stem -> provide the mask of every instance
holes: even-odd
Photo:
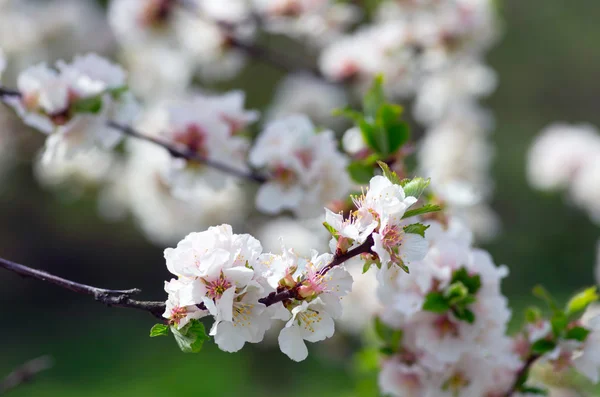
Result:
[[[114,307],[131,308],[146,311],[159,318],[164,321],[163,315],[165,308],[165,303],[154,301],[140,301],[131,299],[131,296],[142,292],[138,289],[120,290],[104,289],[83,284],[59,277],[43,271],[35,269],[1,258],[0,259],[0,267],[16,273],[24,277],[28,277],[47,282],[80,294],[93,296],[95,300],[103,303],[108,306]],[[359,246],[343,254],[335,255],[331,262],[320,271],[321,276],[325,274],[330,270],[348,260],[363,253],[370,252],[373,242],[372,237],[369,236],[365,242]],[[295,298],[297,290],[301,285],[300,281],[295,287],[289,290],[274,292],[263,298],[259,299],[259,302],[267,306],[289,299]],[[197,306],[202,310],[206,310],[206,306],[202,303]]]
[[[514,382],[510,389],[504,394],[504,397],[511,397],[514,393],[518,392],[518,387],[524,383],[523,378],[527,378],[530,370],[533,365],[542,355],[536,354],[531,354],[527,359],[524,364],[522,368],[516,373]]]
[[[59,277],[43,271],[35,269],[1,258],[0,259],[0,267],[16,273],[24,277],[32,278],[47,282],[80,294],[93,296],[94,299],[108,306],[131,308],[147,311],[158,318],[163,319],[162,315],[165,309],[165,305],[163,302],[141,301],[131,299],[132,295],[138,294],[142,291],[138,289],[120,290],[112,290],[99,288],[79,283]]]
[[[363,244],[342,254],[336,254],[330,263],[318,272],[322,276],[324,275],[333,268],[354,257],[364,253],[370,252],[373,245],[373,240],[371,234]],[[301,286],[301,282],[298,282],[293,288],[271,293],[266,297],[259,299],[259,302],[269,306],[282,301],[294,298],[296,298],[297,290]]]
[[[145,135],[128,126],[120,124],[114,121],[107,121],[108,127],[115,129],[128,136],[149,142],[164,148],[174,157],[179,158],[183,158],[190,161],[194,161],[229,174],[261,184],[267,181],[266,177],[253,172],[246,172],[235,168],[223,163],[216,161],[210,159],[184,147],[178,147],[163,140],[158,138]]]
[[[107,126],[119,131],[123,134],[128,136],[149,142],[164,148],[174,157],[179,158],[183,158],[190,161],[194,161],[229,174],[261,184],[266,182],[267,178],[254,172],[246,172],[230,166],[228,164],[213,160],[199,154],[184,147],[177,147],[174,145],[158,138],[145,135],[128,126],[120,124],[114,121],[108,120]],[[0,100],[4,97],[21,97],[20,92],[0,86]]]
[[[0,382],[0,395],[4,394],[9,391],[14,389],[32,380],[37,375],[53,366],[53,359],[49,356],[41,356],[26,363],[16,369]]]

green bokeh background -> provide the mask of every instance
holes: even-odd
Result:
[[[504,38],[489,54],[488,61],[500,76],[499,90],[486,102],[496,115],[497,127],[493,137],[497,152],[494,168],[496,187],[494,206],[502,218],[503,234],[486,246],[499,264],[507,264],[512,272],[504,287],[515,309],[516,322],[520,321],[522,308],[531,301],[528,291],[539,281],[561,297],[594,282],[595,245],[600,235],[600,228],[592,224],[583,212],[566,204],[561,194],[547,195],[532,191],[525,181],[525,153],[535,134],[552,121],[587,122],[600,126],[600,23],[600,2],[593,0],[570,2],[555,0],[505,0],[500,7],[504,23]],[[271,346],[251,346],[234,355],[219,351],[211,342],[200,355],[180,354],[172,338],[147,338],[153,319],[145,313],[103,307],[90,299],[32,280],[24,280],[4,271],[0,275],[1,324],[0,331],[0,377],[27,360],[43,354],[52,354],[57,364],[31,384],[14,391],[13,396],[101,397],[194,395],[233,396],[307,395],[326,396],[351,395],[357,381],[352,372],[352,351],[358,342],[346,336],[312,347],[310,358],[303,363],[293,363]],[[163,300],[162,281],[169,278],[162,257],[162,249],[148,243],[131,222],[107,223],[97,216],[94,192],[80,201],[70,201],[65,194],[43,190],[33,179],[30,163],[24,159],[6,180],[0,194],[0,255],[90,284],[112,288],[142,287],[144,299]],[[253,63],[230,87],[246,87],[250,106],[263,106],[268,103],[270,91],[280,74],[268,66]],[[26,141],[39,146],[42,138],[31,135]]]

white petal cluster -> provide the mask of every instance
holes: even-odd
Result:
[[[175,195],[172,176],[173,170],[173,158],[166,150],[150,143],[132,140],[127,142],[127,158],[121,168],[115,171],[114,183],[108,186],[101,197],[100,208],[102,215],[109,219],[119,219],[129,212],[150,241],[162,246],[175,243],[187,234],[197,230],[202,230],[212,225],[226,222],[235,226],[241,226],[249,209],[247,203],[248,199],[239,183],[230,178],[219,187],[208,184],[197,183],[185,190],[185,194]],[[155,119],[148,118],[144,124],[149,126]]]
[[[574,203],[588,212],[590,216],[595,222],[600,223],[600,166],[600,133],[595,127],[586,124],[574,125],[557,123],[546,127],[534,141],[528,153],[527,170],[529,183],[534,187],[541,190],[548,190],[567,189]]]
[[[342,315],[341,299],[351,291],[353,279],[344,266],[338,266],[326,272],[323,270],[332,262],[333,254],[319,254],[314,250],[310,258],[300,258],[291,250],[287,250],[284,246],[282,255],[264,254],[261,258],[261,268],[267,281],[272,288],[290,287],[300,283],[297,294],[297,298],[286,302],[285,307],[279,303],[274,308],[277,312],[275,317],[287,321],[278,338],[280,349],[294,361],[302,361],[308,356],[308,350],[304,341],[317,342],[331,337],[334,333],[334,320]]]
[[[227,165],[241,172],[249,172],[246,160],[249,144],[248,139],[239,135],[250,123],[258,119],[258,112],[244,110],[244,93],[236,91],[217,96],[198,95],[187,101],[174,101],[156,110],[160,115],[160,122],[152,125],[152,130],[172,144],[209,161],[222,162],[226,159]],[[221,171],[192,160],[173,157],[168,179],[175,195],[184,198],[197,189],[207,184],[217,189],[222,189],[231,178]]]
[[[407,224],[401,221],[407,209],[418,201],[416,197],[406,195],[402,186],[393,183],[384,176],[376,176],[371,179],[369,187],[363,195],[354,198],[357,209],[350,217],[345,220],[341,214],[336,214],[328,209],[326,213],[326,221],[339,235],[331,241],[331,249],[335,252],[356,247],[364,243],[369,236],[373,239],[372,251],[379,266],[386,268],[396,265],[402,267],[409,266],[411,262],[420,260],[425,256],[428,246],[424,238],[417,234],[405,232],[404,228]]]
[[[75,153],[99,146],[106,148],[112,148],[122,139],[121,133],[107,126],[107,120],[129,123],[135,115],[137,107],[133,98],[126,90],[126,74],[122,68],[95,54],[89,54],[84,56],[77,56],[72,63],[57,62],[55,70],[43,63],[26,69],[19,75],[17,84],[20,97],[11,97],[4,100],[14,107],[25,123],[43,132],[48,134],[44,156],[44,161],[51,161],[57,157],[72,157]]]
[[[345,198],[350,188],[350,180],[346,170],[347,158],[338,152],[333,132],[329,130],[318,132],[307,116],[293,115],[270,122],[259,136],[250,152],[249,161],[255,167],[269,172],[270,180],[259,188],[256,199],[256,206],[260,211],[270,214],[275,214],[288,209],[300,217],[310,217],[318,215],[329,202]]]
[[[334,332],[333,319],[341,317],[342,309],[340,299],[351,290],[352,278],[343,266],[327,269],[333,257],[330,253],[319,255],[315,250],[310,258],[300,258],[291,250],[283,249],[283,254],[262,253],[262,245],[249,234],[238,235],[233,233],[230,225],[221,225],[200,233],[192,233],[178,243],[177,247],[164,250],[168,270],[177,277],[166,284],[165,289],[169,295],[164,316],[173,327],[182,328],[191,320],[210,315],[215,319],[210,334],[221,349],[230,352],[238,351],[247,343],[261,343],[266,331],[271,327],[273,320],[287,321],[279,336],[279,344],[283,352],[295,361],[304,360],[309,353],[304,341],[315,342],[331,337]],[[269,305],[263,304],[258,300],[286,288],[293,288],[296,296]]]
[[[176,86],[183,90],[189,85],[195,73],[210,79],[225,79],[236,75],[245,63],[245,56],[230,46],[227,39],[227,30],[220,27],[219,23],[238,24],[249,18],[251,9],[244,0],[233,0],[226,2],[217,2],[210,0],[192,0],[181,3],[169,0],[114,0],[110,3],[108,15],[110,24],[118,41],[128,57],[127,62],[133,75],[141,75],[139,80],[132,81],[134,91],[148,97],[157,94],[148,87],[153,86],[168,90],[169,82],[176,81]],[[251,39],[255,28],[243,26],[233,32],[245,39]],[[171,93],[180,93],[184,91],[176,92],[176,87],[171,87]]]
[[[445,205],[447,212],[462,219],[467,223],[478,239],[483,240],[493,237],[499,228],[498,219],[487,203],[492,193],[492,183],[490,179],[490,170],[494,154],[494,148],[490,141],[490,133],[493,123],[489,114],[473,103],[464,103],[460,106],[456,103],[447,113],[429,128],[418,149],[419,173],[432,179],[432,189],[436,195]]]
[[[410,274],[405,274],[397,267],[382,267],[379,273],[378,295],[383,306],[381,317],[384,322],[394,329],[402,330],[402,341],[397,353],[384,360],[379,380],[381,390],[394,396],[448,396],[459,395],[472,396],[501,395],[509,389],[521,364],[517,355],[512,352],[512,342],[505,334],[510,314],[506,299],[500,292],[500,280],[507,275],[506,267],[496,267],[487,252],[472,248],[472,236],[469,230],[454,218],[447,228],[437,222],[431,223],[426,235],[431,247],[422,261],[412,263]],[[423,310],[423,306],[429,293],[443,291],[448,287],[454,274],[464,268],[470,276],[478,275],[482,284],[469,308],[475,316],[472,323],[457,318],[452,311],[438,313]]]

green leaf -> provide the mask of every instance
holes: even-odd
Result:
[[[561,335],[566,328],[569,322],[567,317],[565,313],[557,309],[554,313],[550,321],[554,335],[557,337]]]
[[[383,75],[378,75],[374,80],[373,84],[370,89],[365,95],[363,99],[363,110],[366,116],[374,120],[376,117],[379,109],[381,105],[385,103],[385,97],[383,89]]]
[[[398,176],[395,172],[391,171],[389,167],[386,163],[381,161],[377,161],[377,163],[382,170],[384,176],[394,184],[400,184],[400,180]]]
[[[323,225],[333,237],[338,238],[339,235],[337,230],[327,222],[323,222]]]
[[[470,309],[462,308],[456,308],[452,311],[457,319],[464,321],[470,324],[473,324],[475,320],[475,314]]]
[[[468,290],[470,294],[476,294],[481,286],[481,279],[478,274],[470,275],[465,267],[464,267],[457,270],[453,273],[451,283],[461,282]]]
[[[364,117],[362,113],[353,109],[348,106],[348,107],[343,108],[339,109],[334,109],[332,113],[335,116],[343,116],[348,118],[352,120],[357,124],[364,120]]]
[[[469,295],[469,291],[465,285],[459,281],[453,283],[449,285],[445,293],[445,296],[448,301],[450,305],[456,304],[462,301]]]
[[[355,370],[357,373],[362,374],[370,373],[378,371],[379,367],[379,350],[374,348],[364,348],[356,353],[353,358]]]
[[[558,308],[554,300],[550,294],[543,286],[539,285],[538,285],[533,288],[533,295],[538,298],[546,302],[549,307],[554,311],[558,310]]]
[[[552,340],[542,339],[535,341],[531,346],[531,351],[536,354],[540,354],[541,355],[549,352],[555,349],[556,345],[556,342]]]
[[[374,167],[370,165],[364,163],[360,161],[354,161],[348,165],[347,169],[351,177],[356,183],[363,184],[368,184],[374,175]]]
[[[406,196],[410,196],[414,197],[419,198],[428,186],[430,183],[430,179],[425,179],[420,177],[416,177],[408,182],[403,186]]]
[[[383,154],[387,156],[395,153],[402,145],[408,141],[409,137],[409,129],[407,124],[400,119],[403,109],[401,106],[384,102],[379,108],[377,114],[377,126],[384,132],[381,144],[385,150]]]
[[[177,343],[182,351],[188,353],[198,353],[202,348],[204,341],[208,339],[203,324],[197,320],[191,320],[185,327],[178,331],[175,326],[171,326],[171,330],[175,337]]]
[[[92,97],[79,99],[72,103],[71,110],[75,113],[90,113],[95,114],[99,113],[102,108],[103,103],[102,98],[100,95]]]
[[[572,297],[567,304],[566,310],[567,316],[571,319],[575,319],[580,317],[591,303],[598,301],[599,297],[597,287],[590,287]]]
[[[421,236],[421,237],[425,237],[425,231],[431,226],[427,225],[427,226],[420,223],[414,223],[416,224],[411,224],[403,228],[405,232],[406,233],[417,234]]]
[[[441,207],[437,205],[427,204],[422,207],[410,210],[405,212],[402,219],[405,219],[411,217],[428,213],[440,211],[442,209]]]
[[[369,123],[365,119],[358,121],[357,124],[361,131],[363,139],[369,148],[378,153],[382,153],[382,149],[379,142],[377,137],[379,132],[376,126]]]
[[[168,335],[169,330],[169,326],[165,324],[156,324],[151,328],[150,333],[150,337],[164,336]]]
[[[391,328],[387,325],[378,317],[376,317],[374,324],[376,334],[380,340],[384,343],[386,349],[392,353],[397,352],[400,346],[403,334],[402,330],[396,330]]]
[[[590,332],[590,330],[586,328],[579,326],[577,326],[570,329],[566,332],[565,338],[567,339],[576,340],[581,342],[585,341],[585,340]]]
[[[548,391],[542,388],[529,386],[522,386],[517,390],[520,392],[524,394],[528,394],[541,395],[547,396],[548,395]]]
[[[525,318],[526,322],[531,323],[537,323],[543,317],[540,309],[534,306],[530,306],[532,307],[528,307],[525,311]]]
[[[451,308],[446,298],[442,293],[436,292],[430,292],[425,298],[423,306],[423,310],[432,312],[437,313],[444,313],[446,312]]]
[[[124,85],[126,86],[122,86],[108,89],[107,91],[114,99],[118,99],[122,96],[121,95],[128,91],[128,86]]]

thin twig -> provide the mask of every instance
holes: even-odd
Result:
[[[515,376],[515,380],[513,384],[509,390],[504,394],[504,397],[511,397],[520,390],[517,388],[525,382],[523,378],[527,378],[530,370],[533,365],[542,355],[536,354],[531,354],[524,363],[523,367],[519,370]]]
[[[258,183],[263,183],[267,181],[267,178],[254,172],[247,172],[230,166],[225,163],[215,161],[199,154],[183,146],[178,147],[161,139],[143,134],[128,126],[120,124],[114,121],[108,121],[107,125],[111,128],[115,129],[128,136],[149,142],[164,148],[174,157],[179,158],[183,158],[187,160],[197,162],[232,175]]]
[[[163,315],[165,308],[165,303],[154,301],[140,301],[131,299],[131,296],[142,292],[138,289],[120,290],[112,290],[95,287],[79,283],[59,277],[43,271],[35,269],[1,258],[0,259],[0,267],[16,273],[22,276],[36,279],[47,282],[72,291],[81,294],[93,296],[96,300],[109,306],[138,309],[149,312],[156,317],[164,320]],[[335,255],[331,262],[320,271],[320,275],[324,275],[330,270],[348,260],[363,253],[370,252],[373,242],[370,236],[363,244],[343,254]],[[299,281],[295,287],[289,290],[276,291],[263,298],[259,299],[259,302],[267,306],[293,298],[297,298],[297,291],[301,284]],[[206,310],[206,306],[202,303],[197,306],[203,310]]]
[[[142,291],[138,289],[120,290],[114,290],[95,287],[79,283],[53,275],[49,273],[39,270],[4,259],[0,257],[0,267],[16,273],[24,277],[32,278],[47,282],[80,294],[88,295],[92,296],[96,300],[109,306],[138,309],[149,312],[156,317],[163,319],[162,315],[165,309],[165,302],[147,301],[140,301],[131,299],[132,295],[138,294]]]
[[[245,171],[232,167],[225,163],[213,160],[199,154],[183,146],[176,146],[164,140],[146,135],[139,132],[129,126],[123,125],[114,121],[107,121],[107,126],[119,131],[123,134],[128,136],[149,142],[164,148],[174,157],[181,158],[203,164],[207,166],[237,177],[261,184],[267,181],[267,178],[252,171]],[[20,92],[0,86],[0,99],[6,97],[21,97]]]
[[[15,389],[25,383],[29,382],[40,373],[47,370],[53,366],[53,359],[49,356],[41,356],[26,363],[16,369],[0,382],[0,396],[11,390]]]
[[[343,254],[336,254],[329,264],[319,271],[319,275],[323,276],[334,267],[338,266],[348,260],[361,254],[370,252],[373,245],[373,241],[372,236],[369,236],[363,244]],[[287,289],[280,291],[273,292],[266,297],[259,299],[259,302],[269,306],[273,305],[273,304],[297,297],[298,288],[302,285],[302,280],[291,289]]]

